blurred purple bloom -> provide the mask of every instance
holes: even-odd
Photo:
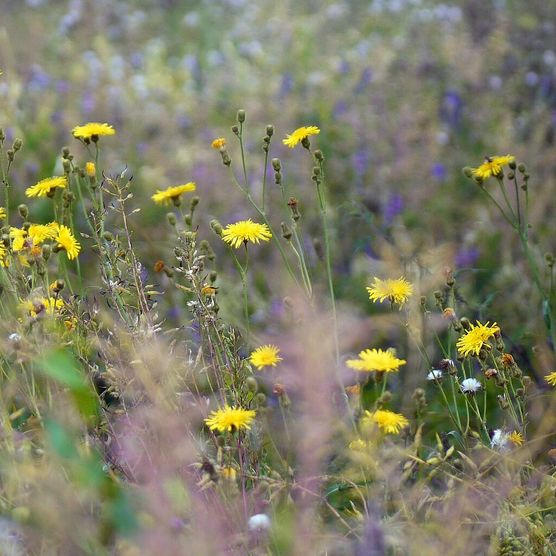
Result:
[[[365,68],[362,72],[361,76],[357,84],[354,89],[354,94],[361,94],[365,90],[372,80],[373,74],[371,68]]]
[[[96,105],[96,101],[93,92],[88,90],[84,92],[81,101],[81,106],[84,116],[90,115],[94,110]]]
[[[50,86],[51,80],[50,76],[37,64],[33,64],[31,68],[30,75],[27,84],[28,89],[33,92],[40,92],[46,89]]]
[[[431,174],[433,178],[437,181],[442,182],[440,181],[445,181],[447,177],[447,171],[445,165],[444,165],[440,163],[434,163],[431,169]]]
[[[404,201],[402,196],[397,193],[391,193],[384,207],[383,212],[384,220],[386,225],[390,225],[396,216],[400,214],[403,210],[404,206]]]
[[[357,175],[360,179],[366,172],[368,168],[370,161],[370,152],[366,149],[361,149],[352,154],[352,164]]]
[[[287,96],[292,90],[294,85],[294,81],[292,75],[287,71],[282,77],[280,89],[279,93],[279,97]]]
[[[440,118],[442,122],[452,127],[457,127],[461,120],[463,106],[463,102],[462,98],[458,92],[451,90],[445,91],[440,108]]]
[[[56,91],[60,94],[67,94],[69,93],[71,89],[71,85],[69,81],[67,80],[58,80],[56,83]]]
[[[59,110],[55,111],[51,114],[50,119],[51,123],[56,124],[62,123],[63,119],[63,112]]]
[[[348,107],[347,103],[343,100],[339,100],[335,105],[333,110],[335,118],[336,117],[338,117],[347,112],[348,108]]]
[[[340,74],[347,74],[351,69],[351,67],[348,61],[344,60],[343,59],[340,63],[338,70]]]
[[[471,247],[469,248],[461,248],[457,253],[455,259],[455,263],[456,267],[460,268],[464,267],[473,267],[477,261],[480,255],[479,249],[476,247]]]

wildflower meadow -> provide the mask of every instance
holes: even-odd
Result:
[[[554,282],[556,186],[556,1],[328,0],[314,1],[182,0],[2,0],[0,10],[0,556],[276,555],[363,556],[556,556],[556,290]]]

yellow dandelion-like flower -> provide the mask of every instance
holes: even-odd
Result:
[[[5,220],[7,215],[6,210],[4,207],[0,207],[0,220]]]
[[[256,414],[255,410],[248,410],[237,407],[231,407],[227,405],[226,406],[214,411],[204,421],[211,430],[217,430],[220,432],[231,432],[235,430],[239,430],[243,428],[250,429],[250,425]]]
[[[374,302],[382,302],[387,299],[392,303],[396,303],[400,305],[404,304],[413,293],[413,287],[405,278],[401,277],[397,279],[390,279],[382,280],[374,276],[374,281],[372,285],[366,288],[369,294],[370,300]]]
[[[354,440],[349,443],[348,448],[351,450],[360,452],[365,451],[366,451],[369,446],[368,442],[364,440],[359,438]]]
[[[225,138],[221,137],[213,140],[211,144],[212,148],[218,150],[226,146],[227,142]]]
[[[85,172],[88,177],[93,178],[96,176],[96,167],[94,162],[93,162],[88,161],[85,165]]]
[[[26,247],[26,240],[28,236],[28,232],[26,230],[12,227],[10,229],[10,238],[12,238],[12,250],[15,252],[22,250]]]
[[[100,136],[111,136],[116,133],[115,129],[110,125],[106,123],[91,122],[84,125],[74,127],[72,131],[73,136],[78,139],[81,139],[86,142],[93,141],[97,141]]]
[[[402,429],[409,425],[409,421],[402,415],[388,410],[377,410],[373,412],[367,411],[366,410],[363,419],[363,424],[376,424],[383,432],[391,434],[399,434]]]
[[[524,439],[523,435],[519,432],[518,431],[514,431],[508,435],[508,439],[516,446],[519,447],[523,445],[524,443]]]
[[[348,360],[346,363],[348,367],[360,371],[365,371],[369,372],[373,371],[386,372],[393,372],[398,371],[400,366],[404,365],[406,362],[405,360],[396,358],[390,351],[385,351],[381,349],[367,349],[359,352],[359,359],[353,360]]]
[[[266,224],[255,223],[250,219],[245,221],[240,221],[236,223],[227,225],[223,231],[221,236],[224,241],[233,247],[238,248],[244,243],[250,242],[259,243],[260,240],[265,241],[269,241],[272,236],[270,230]]]
[[[288,146],[290,148],[294,148],[298,144],[304,139],[312,135],[316,135],[320,133],[320,129],[315,126],[305,126],[297,129],[290,134],[282,141],[284,145]]]
[[[66,251],[68,259],[72,260],[76,258],[81,250],[81,246],[72,233],[69,227],[57,223],[53,223],[56,234],[53,239],[58,245],[58,247]]]
[[[26,189],[25,196],[32,197],[38,197],[51,196],[56,188],[67,188],[67,180],[65,176],[62,177],[52,177],[44,179],[40,181],[34,185]]]
[[[33,245],[36,246],[41,244],[48,239],[53,239],[56,235],[56,227],[53,223],[45,225],[39,224],[33,224],[29,227],[28,232],[28,236],[32,241]]]
[[[270,344],[259,347],[252,352],[249,359],[252,365],[256,367],[258,370],[262,370],[264,367],[271,366],[275,367],[282,359],[279,355],[280,349],[276,346]]]
[[[167,204],[171,202],[174,202],[180,198],[183,193],[187,192],[196,191],[196,184],[193,182],[188,182],[188,183],[180,185],[168,187],[167,189],[163,190],[159,190],[151,197],[154,202],[159,204],[163,203]]]
[[[556,371],[554,371],[545,376],[546,383],[547,382],[552,386],[556,386]]]
[[[7,250],[3,243],[0,243],[0,266],[4,267],[8,267]]]
[[[488,340],[500,332],[500,329],[495,322],[491,327],[489,323],[483,324],[477,321],[476,325],[470,324],[471,328],[460,337],[457,342],[456,345],[459,354],[463,356],[474,355],[478,355],[482,348],[488,346]]]
[[[63,308],[65,303],[62,298],[48,297],[50,298],[44,298],[41,300],[47,314],[52,315],[57,311]]]
[[[480,179],[480,180],[484,181],[491,177],[500,175],[504,166],[515,160],[515,157],[510,155],[503,156],[485,157],[485,161],[477,168],[471,168],[472,176]]]

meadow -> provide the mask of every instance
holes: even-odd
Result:
[[[555,265],[556,2],[396,0],[283,2],[234,0],[124,0],[2,0],[0,10],[0,555],[308,555],[347,556],[556,555],[556,318]]]

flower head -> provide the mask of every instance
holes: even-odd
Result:
[[[212,148],[218,150],[226,146],[227,142],[225,138],[221,137],[213,140],[211,144]]]
[[[32,241],[33,247],[41,244],[48,239],[53,239],[56,235],[56,227],[54,223],[45,225],[39,224],[33,224],[29,227],[28,232],[28,236]]]
[[[250,424],[257,413],[253,410],[247,410],[237,407],[231,407],[227,406],[214,411],[204,421],[211,430],[217,430],[220,432],[230,432],[241,429],[241,428],[250,429]]]
[[[88,161],[85,165],[85,172],[88,177],[93,178],[96,176],[96,166],[94,162]]]
[[[546,383],[547,382],[552,386],[556,386],[556,371],[554,371],[545,376]]]
[[[316,135],[320,133],[320,129],[315,126],[306,126],[298,128],[289,135],[282,141],[284,145],[288,146],[289,148],[293,148],[304,139],[312,135]]]
[[[53,190],[57,188],[67,188],[67,180],[65,176],[61,177],[52,177],[44,179],[32,186],[27,188],[25,193],[27,197],[39,197],[50,196],[53,194]]]
[[[372,285],[366,288],[369,294],[370,300],[374,302],[382,302],[387,299],[392,303],[396,303],[400,305],[404,304],[413,293],[413,289],[411,284],[405,278],[401,277],[397,279],[390,279],[382,280],[374,276],[374,281]]]
[[[196,191],[196,184],[193,182],[189,182],[181,185],[171,186],[164,190],[159,190],[151,197],[154,202],[159,204],[162,203],[168,204],[170,202],[174,202],[178,201],[183,193],[187,192]]]
[[[427,375],[427,380],[432,381],[437,381],[441,379],[443,375],[442,371],[438,369],[432,369]]]
[[[400,366],[404,365],[406,362],[405,360],[396,358],[390,351],[385,351],[381,349],[367,349],[359,352],[359,359],[353,360],[348,360],[346,363],[348,367],[360,371],[366,371],[393,372],[398,371]]]
[[[481,383],[477,379],[473,378],[468,378],[463,380],[460,386],[461,390],[464,394],[474,394],[479,391],[482,387]]]
[[[84,125],[73,127],[72,133],[75,138],[80,139],[87,143],[91,141],[96,142],[100,136],[110,136],[115,134],[116,132],[112,126],[106,123],[91,122]]]
[[[524,443],[524,438],[522,434],[518,431],[514,431],[509,434],[508,436],[508,440],[512,442],[515,446],[519,447],[523,445]]]
[[[376,424],[384,433],[397,434],[404,428],[409,425],[409,421],[402,415],[388,410],[377,410],[373,412],[367,411],[366,410],[363,419],[363,424],[368,423]]]
[[[500,333],[500,329],[495,322],[491,327],[488,322],[482,325],[478,320],[476,325],[471,324],[470,329],[463,334],[457,341],[456,346],[460,355],[467,356],[471,354],[474,355],[478,355],[480,351],[484,346],[488,346],[488,340],[496,335]]]
[[[79,254],[81,247],[80,245],[72,233],[69,227],[57,223],[53,223],[56,233],[54,240],[58,245],[58,247],[66,251],[68,259],[75,259]]]
[[[244,243],[250,242],[259,243],[260,240],[265,241],[269,241],[272,236],[270,230],[266,224],[255,223],[250,218],[249,220],[241,221],[226,226],[223,231],[221,236],[224,241],[233,247],[238,248]]]
[[[264,345],[259,347],[252,352],[249,359],[253,366],[260,370],[268,366],[276,366],[282,359],[279,355],[280,350],[277,346],[271,345]]]
[[[499,176],[502,172],[502,167],[515,160],[515,157],[510,155],[506,155],[502,156],[485,157],[483,164],[476,168],[471,168],[472,176],[481,180],[484,181],[493,176]]]
[[[0,207],[0,220],[4,220],[5,219],[7,215],[6,213],[6,209],[4,207]]]

